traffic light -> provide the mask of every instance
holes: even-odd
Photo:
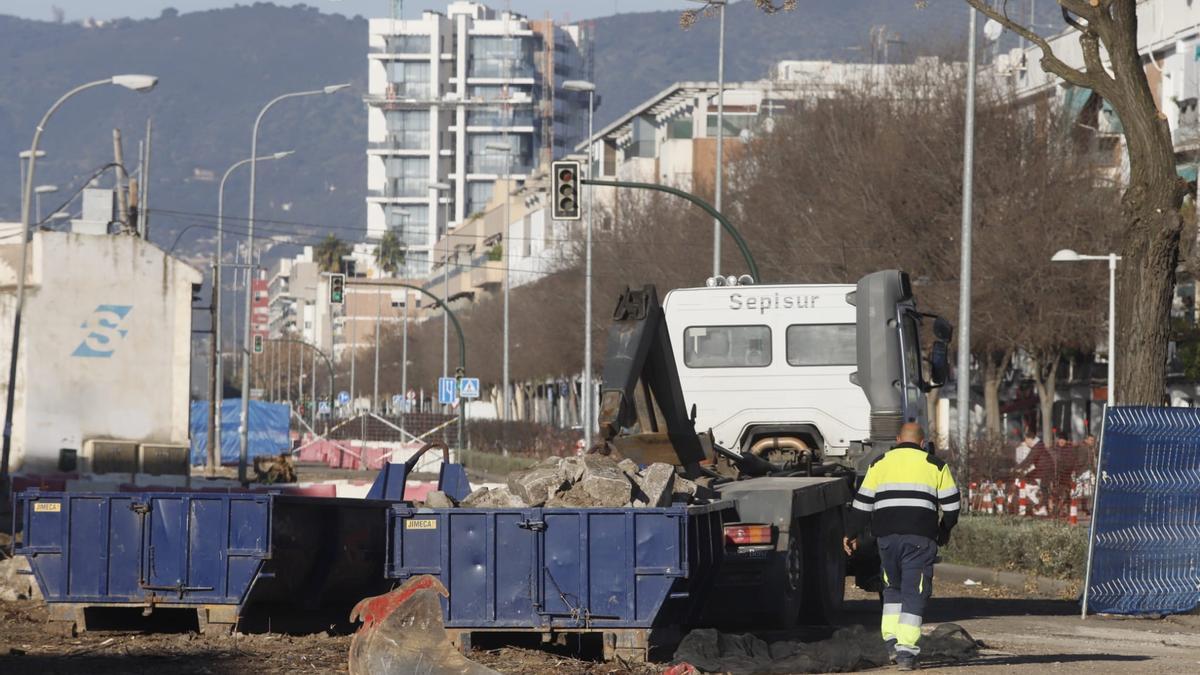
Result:
[[[553,196],[552,217],[556,220],[580,220],[581,212],[579,199],[580,189],[580,164],[576,161],[557,161],[552,163],[553,187]]]
[[[253,334],[253,353],[258,354],[262,354],[264,350],[264,339],[262,334]]]
[[[332,305],[343,305],[345,300],[345,275],[340,273],[330,274],[329,297],[329,303]]]
[[[191,284],[191,303],[195,305],[203,301],[203,299],[201,294],[202,290],[202,284]]]

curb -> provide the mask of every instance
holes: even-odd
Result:
[[[960,585],[968,579],[988,585],[1001,587],[1021,593],[1032,592],[1056,597],[1073,598],[1079,594],[1081,582],[1076,580],[1065,580],[970,566],[947,563],[938,563],[935,567],[935,579]]]

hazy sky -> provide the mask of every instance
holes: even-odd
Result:
[[[182,12],[187,12],[243,4],[252,4],[254,0],[98,0],[0,0],[0,14],[14,14],[26,18],[50,20],[52,6],[62,7],[68,21],[90,17],[101,19],[120,17],[144,18],[158,16],[165,7],[173,7]],[[548,11],[553,19],[570,20],[609,15],[619,12],[627,12],[678,9],[697,6],[685,0],[509,0],[514,11],[539,19]],[[387,17],[391,10],[391,0],[307,0],[304,4],[316,7],[325,12],[339,13],[351,16],[359,14],[365,17]],[[445,9],[447,0],[409,0],[402,3],[404,16],[416,16],[424,9]],[[504,8],[504,0],[485,0],[485,4],[498,8]],[[299,4],[297,0],[273,0],[275,4],[286,5]]]

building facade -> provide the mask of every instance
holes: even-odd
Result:
[[[430,272],[433,246],[441,236],[487,206],[495,181],[506,175],[523,181],[538,164],[573,147],[585,134],[587,95],[563,90],[560,84],[569,79],[587,79],[590,60],[590,33],[586,25],[559,25],[549,20],[536,21],[471,2],[451,2],[444,13],[425,11],[419,19],[372,19],[369,23],[368,163],[367,238],[378,239],[388,230],[395,231],[409,251],[401,276],[420,277]]]

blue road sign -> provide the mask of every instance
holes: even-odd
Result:
[[[328,415],[330,412],[330,407],[328,401],[321,401],[319,404],[318,413],[322,415]]]
[[[350,401],[350,395],[348,391],[341,391],[337,394],[337,398],[336,400],[339,405],[347,405]]]
[[[459,391],[461,397],[468,399],[477,399],[480,395],[480,383],[479,378],[462,378]]]
[[[457,385],[454,378],[444,377],[446,378],[439,378],[439,403],[445,405],[453,405],[457,400]]]
[[[404,401],[404,397],[400,394],[396,394],[391,397],[392,406],[395,408],[399,408],[403,405]]]

